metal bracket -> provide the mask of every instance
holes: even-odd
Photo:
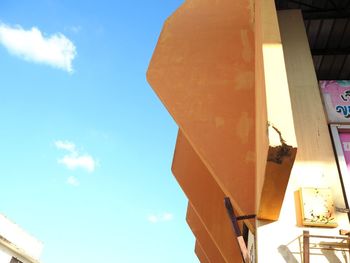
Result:
[[[243,261],[243,262],[248,263],[250,263],[250,255],[245,242],[241,231],[239,227],[238,222],[239,220],[252,219],[256,217],[256,215],[248,215],[238,216],[238,217],[235,215],[233,207],[229,197],[225,197],[224,199],[224,203],[227,210],[228,215],[231,221],[233,229],[237,239]]]

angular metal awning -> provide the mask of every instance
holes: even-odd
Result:
[[[319,80],[341,80],[350,79],[350,0],[275,0],[277,10],[298,9],[302,10],[305,26],[309,41],[317,76]]]

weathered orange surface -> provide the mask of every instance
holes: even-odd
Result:
[[[295,159],[297,149],[296,134],[295,136],[292,110],[282,44],[276,10],[274,0],[263,0],[255,2],[255,65],[256,117],[256,154],[257,158],[256,167],[256,186],[257,184],[256,196],[257,214],[259,219],[277,220],[279,216],[292,167]],[[268,123],[271,125],[268,130]],[[277,135],[276,128],[279,133]]]
[[[227,214],[224,204],[224,199],[225,195],[208,170],[180,130],[179,130],[172,168],[173,173],[192,205],[199,218],[200,218],[205,228],[222,255],[226,262],[239,262],[240,258],[240,254],[238,246],[235,240],[235,236],[232,229],[230,220]]]
[[[233,204],[239,214],[246,214],[255,213],[255,131],[254,50],[253,1],[245,0],[223,0],[219,1],[199,0],[187,0],[165,23],[147,73],[148,81],[160,98],[208,169],[222,189],[224,193],[230,197]]]
[[[200,248],[201,248],[205,251],[205,255],[209,261],[210,262],[221,263],[225,263],[225,261],[220,252],[207,231],[201,220],[193,208],[191,204],[189,202],[188,206],[186,218],[187,222],[196,238],[196,239],[200,244]],[[196,245],[196,250],[197,248],[197,243]],[[197,250],[196,253],[198,255]],[[199,255],[198,258],[200,258]]]
[[[211,263],[211,262],[208,258],[206,254],[204,249],[202,247],[198,240],[196,240],[195,247],[195,254],[196,254],[198,258],[201,263]]]

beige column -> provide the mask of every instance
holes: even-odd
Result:
[[[297,143],[295,134],[290,96],[284,59],[282,45],[274,0],[262,0],[255,3],[255,45],[256,49],[255,60],[256,120],[256,172],[257,198],[258,218],[272,220],[278,219],[297,149]]]

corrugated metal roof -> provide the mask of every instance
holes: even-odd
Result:
[[[305,26],[309,41],[317,76],[319,80],[331,80],[350,79],[350,0],[275,0],[277,10],[294,9],[301,9],[303,14]]]

